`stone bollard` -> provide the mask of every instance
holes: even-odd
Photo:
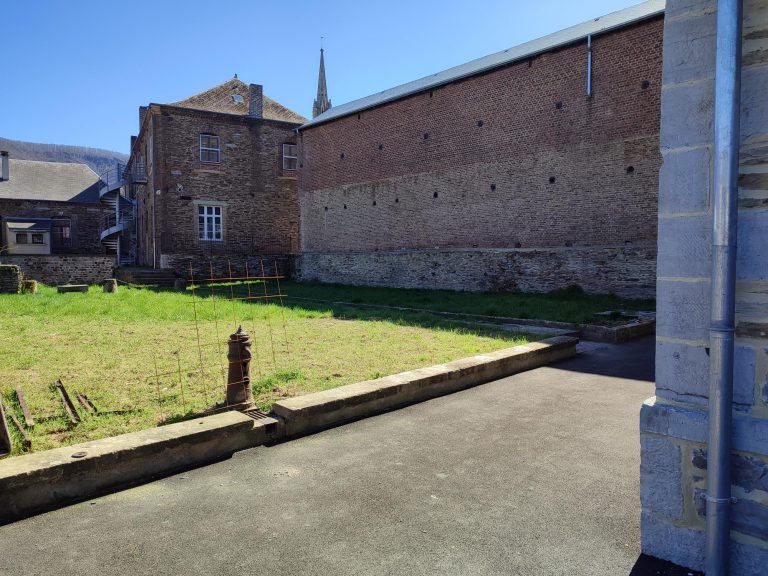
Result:
[[[174,282],[174,289],[177,291],[186,291],[187,287],[187,280],[182,278],[177,278]]]
[[[22,292],[28,294],[36,294],[38,291],[38,284],[36,280],[23,280],[22,285]]]
[[[117,279],[105,279],[102,284],[104,293],[116,293],[118,290]]]
[[[230,336],[228,343],[228,353],[227,357],[229,363],[226,396],[226,404],[229,409],[243,411],[255,408],[250,382],[250,363],[252,356],[251,348],[252,342],[250,335],[242,330],[241,325],[236,332]]]

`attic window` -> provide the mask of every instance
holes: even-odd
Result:
[[[244,99],[242,95],[237,94],[233,94],[232,97],[233,102],[240,104],[244,103]]]

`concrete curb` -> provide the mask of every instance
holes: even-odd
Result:
[[[365,381],[320,392],[282,400],[273,405],[273,412],[284,420],[284,433],[287,438],[304,435],[347,422],[471,387],[576,355],[577,337],[560,336],[541,341],[398,374],[374,380]]]
[[[176,472],[229,457],[236,451],[263,444],[271,439],[278,429],[278,422],[272,418],[254,420],[238,412],[228,412],[71,446],[11,458],[0,462],[0,525],[55,507],[75,502]]]
[[[0,461],[0,525],[60,506],[73,503],[229,457],[237,451],[306,434],[474,386],[576,355],[577,337],[558,336],[553,338],[398,374],[280,401],[273,406],[275,416],[255,420],[239,412],[227,412],[118,436],[12,458]]]

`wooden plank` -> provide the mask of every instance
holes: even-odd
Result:
[[[9,410],[8,414],[22,437],[22,442],[25,449],[31,449],[31,441],[26,431],[21,424],[14,413]]]
[[[61,380],[57,380],[54,384],[54,386],[58,391],[66,412],[72,424],[76,424],[80,422],[80,417],[66,390]]]
[[[12,442],[5,416],[5,411],[2,400],[0,400],[0,457],[8,456],[12,450]]]
[[[26,425],[29,429],[34,428],[34,420],[31,412],[29,408],[24,394],[22,390],[20,385],[17,385],[15,389],[18,401],[23,413]]]
[[[79,402],[88,412],[95,413],[99,413],[95,406],[84,393],[76,392],[76,396]]]

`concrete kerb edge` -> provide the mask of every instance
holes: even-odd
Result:
[[[118,436],[11,458],[0,461],[0,525],[65,505],[75,503],[231,457],[235,452],[300,436],[468,388],[576,355],[577,337],[560,336],[442,364],[280,401],[274,405],[274,417],[255,420],[238,412],[227,412]]]

